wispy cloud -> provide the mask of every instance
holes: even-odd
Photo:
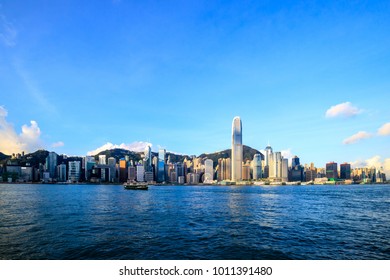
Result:
[[[114,144],[110,142],[108,142],[100,147],[94,150],[87,153],[89,155],[95,155],[103,151],[108,150],[114,149],[118,148],[136,152],[143,152],[147,146],[153,147],[152,143],[139,141],[140,142],[135,142],[128,144],[123,143],[118,145],[119,144]]]
[[[351,117],[359,114],[363,111],[358,108],[352,105],[351,102],[346,102],[332,106],[327,110],[325,115],[327,118],[344,117]]]
[[[14,127],[7,121],[8,111],[2,106],[0,106],[0,151],[7,154],[10,154],[23,151],[30,152],[44,147],[40,138],[41,132],[37,122],[33,120],[31,120],[29,125],[24,124],[21,128],[21,133],[19,134],[15,131]]]
[[[378,135],[385,136],[390,135],[390,122],[388,123],[386,123],[378,129]]]
[[[52,148],[56,148],[63,147],[64,146],[64,142],[60,141],[53,143],[51,145]]]
[[[18,32],[17,31],[13,24],[9,21],[7,19],[4,14],[0,14],[0,40],[4,45],[8,47],[12,47],[16,45],[16,40]]]
[[[356,143],[362,139],[364,139],[371,138],[373,135],[367,132],[363,131],[359,131],[359,132],[343,140],[343,144],[345,144],[347,145]]]
[[[40,89],[37,85],[35,80],[31,77],[30,73],[24,68],[22,62],[19,60],[14,60],[13,64],[16,72],[19,76],[34,101],[35,101],[46,111],[53,114],[57,113],[57,109],[56,108],[46,97],[46,96]]]

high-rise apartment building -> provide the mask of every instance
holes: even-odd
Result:
[[[231,159],[232,175],[231,177],[232,181],[238,181],[242,180],[242,169],[243,155],[242,132],[242,123],[240,117],[236,117],[233,119],[232,128],[232,140]]]
[[[333,162],[331,162],[326,164],[326,176],[329,180],[331,178],[336,179],[338,178],[338,174],[337,163]]]
[[[344,164],[340,164],[340,179],[348,180],[351,179],[351,165],[348,163],[342,163]]]

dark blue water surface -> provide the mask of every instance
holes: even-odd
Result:
[[[151,186],[148,191],[124,190],[122,186],[92,185],[14,185],[0,184],[0,259],[233,259],[390,259],[390,186],[381,185],[369,186],[290,186],[254,187],[188,186]]]

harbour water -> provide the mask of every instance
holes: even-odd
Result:
[[[148,191],[125,190],[120,185],[16,185],[0,184],[0,259],[198,259],[218,260],[229,259],[390,259],[390,185],[315,186],[150,186]]]

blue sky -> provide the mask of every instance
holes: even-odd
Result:
[[[243,143],[257,149],[264,149],[268,142],[277,151],[283,150],[287,156],[298,155],[303,163],[313,162],[319,167],[330,161],[365,164],[367,160],[390,166],[390,136],[386,124],[390,123],[390,1],[258,1],[106,1],[0,1],[0,151],[33,150],[40,147],[72,155],[84,155],[108,143],[130,147],[142,147],[144,141],[152,144],[154,149],[162,147],[175,152],[197,155],[229,148],[231,139],[231,122],[235,116],[241,116],[243,124]],[[326,116],[327,110],[337,105],[334,116]],[[355,142],[346,140],[354,135]]]

